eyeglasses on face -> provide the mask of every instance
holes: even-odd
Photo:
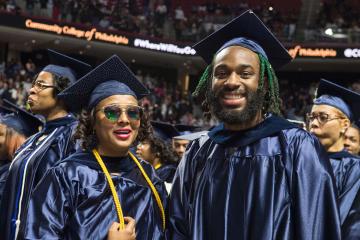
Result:
[[[311,123],[312,122],[316,119],[320,124],[324,124],[330,121],[338,119],[343,119],[343,117],[335,116],[331,118],[329,114],[325,113],[317,113],[319,114],[312,113],[308,113],[306,116],[307,123]]]
[[[100,109],[96,110],[97,111],[95,112],[102,111],[107,119],[112,122],[117,122],[124,111],[126,115],[130,121],[135,121],[140,120],[141,115],[143,111],[143,108],[139,106],[131,105],[107,105],[109,106],[105,106]]]
[[[41,81],[37,80],[38,81],[33,81],[32,84],[32,88],[36,88],[34,89],[41,91],[48,88],[58,88],[54,85],[47,84]]]

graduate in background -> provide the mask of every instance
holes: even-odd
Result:
[[[24,142],[27,138],[39,131],[43,124],[41,120],[32,114],[11,103],[6,100],[3,100],[4,104],[11,108],[0,106],[0,113],[1,111],[0,120],[0,203],[5,183],[8,175],[8,171],[12,160],[13,160],[15,152]],[[0,218],[4,217],[0,212]]]
[[[180,124],[176,124],[175,126],[176,130],[180,133],[177,136],[173,137],[172,141],[172,145],[173,149],[179,158],[179,160],[181,159],[190,141],[185,138],[181,138],[181,136],[190,134],[199,130],[201,128],[198,126],[193,126]]]
[[[150,136],[149,138],[142,140],[137,146],[136,154],[142,159],[150,163],[154,168],[156,172],[160,179],[167,183],[171,183],[176,170],[177,164],[174,160],[176,158],[173,151],[168,144],[167,144],[161,139],[154,136]]]
[[[278,84],[274,70],[291,61],[289,54],[252,11],[247,11],[194,46],[195,50],[209,64],[195,91],[195,96],[204,99],[203,106],[207,116],[212,115],[219,119],[221,123],[210,131],[207,135],[194,140],[189,147],[180,163],[174,178],[172,190],[170,194],[169,211],[170,222],[169,231],[171,240],[188,239],[204,240],[209,239],[245,240],[250,239],[300,239],[305,240],[314,239],[340,239],[340,228],[336,197],[336,187],[329,159],[317,139],[309,133],[280,117],[280,105]]]
[[[344,149],[344,139],[345,133],[352,121],[357,121],[360,117],[360,109],[359,105],[360,99],[360,94],[356,93],[331,82],[321,79],[316,98],[310,114],[307,115],[309,129],[313,134],[317,136],[328,153],[336,180],[339,197],[338,196],[339,204],[341,225],[342,239],[360,239],[360,158],[351,154]]]
[[[358,122],[357,124],[353,123],[346,131],[344,137],[344,146],[347,151],[354,155],[359,155],[360,153],[360,130],[358,126],[360,125]]]
[[[82,150],[70,156],[49,170],[33,192],[30,202],[27,220],[25,239],[106,239],[110,228],[114,222],[118,222],[121,227],[120,231],[126,231],[127,227],[125,216],[133,218],[136,222],[136,240],[163,239],[165,232],[165,206],[167,196],[164,184],[158,179],[152,166],[144,161],[140,161],[130,152],[130,148],[136,140],[141,141],[149,136],[151,127],[150,123],[147,119],[147,115],[139,105],[139,100],[148,94],[148,90],[138,81],[134,75],[116,55],[101,64],[69,88],[61,93],[62,98],[70,105],[77,109],[85,108],[76,133],[76,138],[80,138],[82,145]]]
[[[156,172],[160,179],[164,181],[168,190],[172,187],[168,184],[170,184],[176,171],[179,160],[180,159],[176,156],[176,152],[172,150],[172,143],[173,137],[177,136],[180,134],[176,128],[171,124],[163,122],[155,121],[150,121],[153,128],[153,138],[156,141],[151,141],[153,150],[156,148],[162,151],[162,155],[159,159],[160,162],[152,164],[156,171]],[[150,145],[142,145],[141,142],[138,148],[138,152],[142,155],[147,153],[143,151]],[[146,159],[150,157],[145,156]],[[157,151],[152,151],[154,153]]]
[[[49,55],[51,64],[42,69],[35,77],[30,90],[29,97],[27,102],[32,113],[42,115],[46,121],[44,127],[41,131],[30,138],[20,147],[15,155],[15,159],[11,164],[4,191],[7,193],[3,198],[0,208],[0,213],[2,217],[0,220],[0,239],[5,240],[23,238],[25,222],[30,195],[47,170],[57,162],[63,159],[75,151],[75,144],[72,138],[73,132],[77,125],[78,121],[70,112],[70,106],[65,104],[63,100],[59,99],[58,94],[67,87],[75,82],[76,79],[87,73],[91,69],[90,65],[51,50],[49,50]]]

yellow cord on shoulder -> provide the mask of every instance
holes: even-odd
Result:
[[[159,164],[155,165],[154,169],[156,170],[160,168],[162,165],[161,163],[157,163]]]
[[[115,204],[118,217],[120,225],[120,229],[124,229],[125,227],[125,223],[123,213],[120,202],[119,198],[116,191],[115,186],[107,169],[97,150],[93,149],[92,151],[101,168],[105,175],[109,185],[113,198]],[[161,213],[162,219],[162,224],[164,231],[166,226],[165,212],[161,199],[158,192],[143,168],[140,163],[136,158],[130,151],[129,154],[132,159],[136,164],[150,187],[155,197],[156,201]]]
[[[130,151],[129,153],[130,157],[132,158],[139,168],[141,172],[151,189],[154,195],[159,208],[161,213],[162,218],[163,228],[165,231],[166,226],[165,211],[160,197],[155,187],[148,176],[140,163],[136,158]]]
[[[106,167],[97,150],[95,149],[92,150],[92,151],[101,168],[105,175],[111,191],[115,205],[119,221],[120,225],[120,230],[126,229],[125,228],[125,223],[123,213],[120,202],[119,198],[116,191],[115,186],[109,173]]]

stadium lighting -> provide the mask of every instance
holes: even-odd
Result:
[[[325,34],[331,36],[334,34],[332,29],[331,28],[328,28],[325,30]]]

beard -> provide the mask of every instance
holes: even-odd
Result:
[[[217,119],[223,122],[230,124],[236,124],[248,122],[253,120],[262,108],[263,106],[265,95],[262,90],[252,91],[248,91],[244,93],[246,100],[246,107],[242,110],[233,109],[225,108],[221,105],[220,101],[220,97],[226,92],[230,92],[229,90],[221,89],[219,91],[215,92],[211,89],[208,95],[208,99],[211,112]]]

